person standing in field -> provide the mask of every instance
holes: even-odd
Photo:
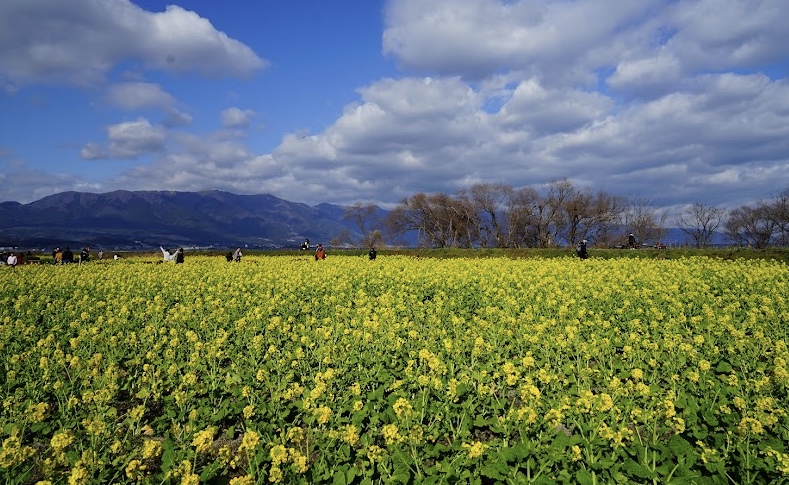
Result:
[[[630,233],[628,237],[628,244],[630,249],[635,249],[636,247],[636,241],[635,237],[633,233]]]
[[[9,266],[13,268],[16,267],[17,263],[18,263],[18,259],[15,253],[11,252],[13,253],[9,253],[6,263]]]
[[[175,258],[175,263],[178,264],[184,263],[184,251],[182,247],[181,247],[176,251]]]
[[[373,247],[372,246],[368,254],[369,258],[369,260],[375,260],[377,256],[377,253],[375,248]]]
[[[241,258],[243,255],[240,247],[238,247],[235,252],[234,254],[234,258],[235,262],[241,262]]]
[[[587,246],[587,240],[583,239],[578,245],[576,251],[579,258],[583,259],[587,259],[588,257]]]
[[[228,262],[232,262],[233,260],[233,252],[229,251],[225,255],[227,263]]]
[[[62,263],[65,264],[69,264],[73,262],[74,257],[72,252],[70,249],[70,247],[66,247],[66,249],[62,254]]]
[[[53,253],[53,264],[61,264],[62,262],[63,253],[61,249],[62,248],[57,247]]]
[[[161,246],[160,247],[161,252],[162,250],[163,257],[163,261],[166,262],[171,262],[175,261],[176,257],[176,253],[171,253],[170,251],[165,249]]]
[[[103,250],[100,249],[98,253],[98,259],[101,260],[103,259],[103,254],[104,254]]]
[[[326,253],[322,245],[323,244],[318,244],[315,253],[315,260],[322,260],[326,258]]]

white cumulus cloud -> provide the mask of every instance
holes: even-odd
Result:
[[[166,129],[160,126],[154,126],[146,118],[140,118],[135,121],[124,122],[108,126],[106,129],[109,142],[105,146],[94,143],[87,144],[80,152],[83,159],[103,159],[107,158],[126,159],[133,159],[142,155],[164,151],[168,137]]]
[[[110,85],[107,94],[107,100],[112,105],[125,110],[136,110],[148,108],[153,108],[166,109],[172,107],[175,103],[175,97],[164,91],[158,84],[143,82],[128,82]]]
[[[171,5],[163,12],[149,12],[126,0],[4,0],[0,5],[0,71],[8,83],[17,84],[35,83],[88,85],[103,81],[108,72],[123,61],[131,59],[141,63],[144,67],[176,72],[196,72],[209,76],[247,76],[268,64],[247,46],[215,28],[209,20],[176,5]]]
[[[245,110],[235,107],[224,109],[220,114],[220,121],[225,128],[238,129],[248,128],[252,119],[255,115],[255,112],[249,109]]]

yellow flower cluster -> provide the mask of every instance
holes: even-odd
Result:
[[[386,444],[390,445],[404,441],[404,437],[400,433],[397,425],[393,424],[386,424],[382,429],[381,433],[384,438]]]
[[[397,417],[401,419],[406,419],[412,414],[413,408],[408,400],[400,396],[393,405],[393,409]]]
[[[180,485],[199,485],[200,481],[199,475],[195,473],[191,460],[182,460],[180,464],[167,473],[167,479],[180,479],[179,481]]]
[[[135,481],[139,480],[144,477],[147,466],[143,464],[140,460],[135,459],[130,461],[125,470],[126,476],[130,479]]]
[[[62,431],[64,432],[59,432],[53,435],[50,441],[50,445],[55,453],[60,453],[66,450],[74,441],[74,436],[73,432],[69,431]]]
[[[281,444],[277,444],[272,447],[269,453],[271,460],[271,467],[269,470],[269,481],[273,483],[280,483],[284,477],[284,473],[281,466],[290,462],[292,471],[298,474],[306,473],[309,469],[308,457],[296,448],[288,448]]]
[[[327,406],[322,406],[313,410],[313,414],[318,424],[324,425],[328,423],[332,415],[332,409]]]
[[[150,459],[158,457],[162,454],[163,450],[162,442],[159,440],[151,439],[147,439],[143,441],[142,457],[145,459]]]
[[[481,457],[484,453],[487,447],[487,446],[479,441],[475,441],[472,443],[463,443],[462,447],[467,450],[469,460]]]
[[[0,450],[0,468],[9,468],[17,464],[22,463],[35,453],[34,448],[22,445],[22,442],[18,430],[14,429],[11,434],[11,436],[5,439]]]
[[[28,418],[31,423],[37,423],[41,422],[45,420],[49,411],[50,407],[48,403],[39,403],[31,406],[28,412]]]
[[[353,424],[347,424],[342,433],[342,440],[348,444],[354,447],[359,441],[359,431],[357,426]]]
[[[195,450],[198,454],[207,453],[211,449],[216,431],[216,428],[212,427],[209,427],[195,434],[191,443]]]
[[[243,476],[235,477],[229,480],[229,485],[255,485],[256,482],[253,476],[249,475],[245,475]]]
[[[785,475],[789,475],[789,453],[785,453],[777,451],[771,448],[768,448],[765,453],[768,456],[773,458],[776,462],[776,467],[781,473]]]

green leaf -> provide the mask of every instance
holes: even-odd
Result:
[[[619,471],[613,471],[611,475],[616,483],[630,483],[631,480],[625,475]]]
[[[508,466],[505,462],[498,460],[493,461],[489,461],[484,464],[480,470],[481,475],[490,478],[499,480],[503,480],[506,476],[509,470]]]
[[[392,482],[397,483],[409,483],[410,477],[410,473],[406,470],[401,470],[399,471],[395,471],[391,476]]]
[[[504,477],[494,465],[483,465],[480,470],[480,474],[485,477],[493,479],[503,479]]]
[[[676,456],[681,457],[686,457],[695,453],[694,448],[687,440],[678,435],[673,435],[668,442],[668,447]]]
[[[706,439],[709,434],[706,427],[704,426],[698,426],[693,428],[691,432],[691,433],[693,437],[699,440],[703,440]]]
[[[499,450],[499,457],[506,462],[514,461],[516,458],[515,453],[511,447],[504,447]]]
[[[201,483],[210,481],[213,478],[218,475],[218,471],[222,468],[222,465],[216,462],[214,462],[204,468],[204,470],[199,475]]]
[[[482,417],[476,417],[473,423],[474,426],[479,427],[484,427],[490,424],[490,421]]]
[[[512,451],[517,460],[517,461],[521,461],[525,458],[530,455],[530,449],[529,444],[521,442],[511,447]]]
[[[346,474],[342,469],[336,471],[333,475],[333,482],[332,480],[333,485],[347,485],[350,483],[347,479]]]
[[[560,449],[565,449],[572,444],[570,443],[571,439],[561,430],[557,430],[557,432],[554,438],[552,443],[552,447]]]
[[[346,480],[349,484],[353,482],[353,480],[357,475],[357,470],[355,467],[351,466],[346,472]]]
[[[625,461],[625,470],[632,475],[641,478],[652,478],[656,475],[653,472],[643,465],[636,462],[633,459],[629,458]]]
[[[716,416],[713,412],[709,410],[704,410],[706,411],[702,412],[702,418],[703,416],[705,422],[710,426],[718,426],[719,422],[719,421]]]
[[[581,485],[595,485],[595,477],[591,471],[585,470],[580,470],[575,477],[578,484]]]
[[[716,368],[716,372],[721,373],[729,373],[732,371],[732,367],[730,363],[724,360],[723,360],[718,363],[718,364]]]
[[[162,442],[163,453],[161,458],[162,462],[162,469],[164,470],[169,469],[173,462],[175,455],[175,445],[171,439],[167,439]]]

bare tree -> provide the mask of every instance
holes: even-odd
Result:
[[[424,224],[421,219],[422,215],[409,209],[407,205],[409,199],[404,199],[401,203],[388,213],[384,222],[387,233],[391,239],[397,239],[398,237],[403,236],[411,231],[416,231],[418,241]]]
[[[349,229],[343,228],[338,235],[331,239],[331,245],[335,247],[347,245],[352,246],[355,244],[354,239]]]
[[[480,245],[486,248],[489,237],[493,242],[495,247],[507,247],[509,240],[506,233],[506,226],[501,222],[502,211],[506,202],[511,199],[513,191],[511,186],[501,183],[479,183],[474,185],[466,192],[461,192],[467,195],[480,221],[479,227],[480,231]]]
[[[399,205],[389,213],[386,222],[386,226],[395,236],[411,231],[417,231],[418,245],[436,247],[471,247],[474,242],[476,220],[472,205],[465,198],[454,198],[446,194],[440,193],[432,195],[418,193],[410,198],[403,199]]]
[[[424,202],[428,195],[420,192],[415,194],[411,197],[402,199],[400,203],[387,215],[385,222],[386,227],[389,233],[394,237],[400,236],[412,231],[417,232],[417,243],[421,245],[427,239],[429,214]]]
[[[541,199],[536,190],[530,187],[526,187],[513,191],[507,203],[507,210],[506,210],[509,232],[510,245],[517,248],[522,247],[537,246],[537,230],[532,226],[532,222],[536,219],[536,214],[538,203]]]
[[[705,248],[710,245],[715,232],[721,224],[725,215],[725,211],[721,208],[697,202],[688,208],[678,216],[677,221],[680,229],[693,239],[694,243],[697,248]]]
[[[435,247],[450,247],[457,246],[456,236],[458,229],[456,223],[455,214],[451,206],[453,201],[450,195],[439,193],[427,197],[427,203],[429,208],[430,222],[431,245]]]
[[[571,246],[575,246],[576,242],[580,241],[589,231],[589,224],[592,220],[592,209],[591,205],[592,197],[591,193],[587,190],[580,190],[572,188],[571,183],[568,192],[562,201],[558,209],[561,215],[558,219],[565,223],[555,229],[557,237],[563,239]]]
[[[358,202],[346,208],[343,219],[352,220],[362,236],[360,241],[354,241],[347,235],[343,235],[352,244],[356,243],[360,246],[365,247],[370,247],[378,245],[383,242],[382,234],[381,230],[384,224],[378,214],[378,207],[373,204],[364,205]]]
[[[621,221],[625,232],[623,239],[627,238],[627,234],[631,233],[635,235],[640,244],[655,244],[660,242],[665,231],[665,225],[668,215],[666,211],[661,211],[656,205],[654,200],[643,197],[633,196],[627,200],[625,209],[622,212]]]
[[[608,246],[612,245],[620,234],[621,229],[619,222],[622,213],[626,207],[626,201],[625,197],[612,195],[600,190],[595,195],[591,201],[592,212],[592,219],[588,224],[584,232],[579,233],[579,239],[594,239],[595,243],[604,246]]]
[[[546,195],[535,205],[530,224],[533,227],[537,247],[548,247],[557,245],[562,236],[566,232],[565,225],[569,222],[567,213],[564,209],[567,200],[571,198],[576,189],[569,180],[565,179],[560,181],[555,181],[548,184]]]
[[[473,247],[475,243],[481,241],[481,219],[472,200],[469,199],[465,193],[461,193],[458,197],[450,201],[450,208],[454,214],[455,244],[464,247]]]
[[[789,245],[789,186],[774,197],[770,204],[770,215],[776,227],[776,244],[782,246]]]
[[[419,244],[423,245],[437,247],[447,247],[449,237],[447,232],[451,232],[451,219],[445,215],[446,207],[442,202],[449,197],[445,194],[427,195],[423,193],[418,193],[411,198],[409,209],[420,215],[421,222]]]
[[[749,246],[757,248],[765,248],[769,245],[776,231],[777,226],[772,216],[771,211],[772,207],[768,203],[761,202],[754,206],[745,205],[731,211],[724,225],[726,234],[733,240],[742,246]]]
[[[552,228],[556,217],[556,207],[548,204],[542,198],[535,206],[528,224],[531,230],[531,237],[534,246],[543,248],[551,246],[553,242]]]

